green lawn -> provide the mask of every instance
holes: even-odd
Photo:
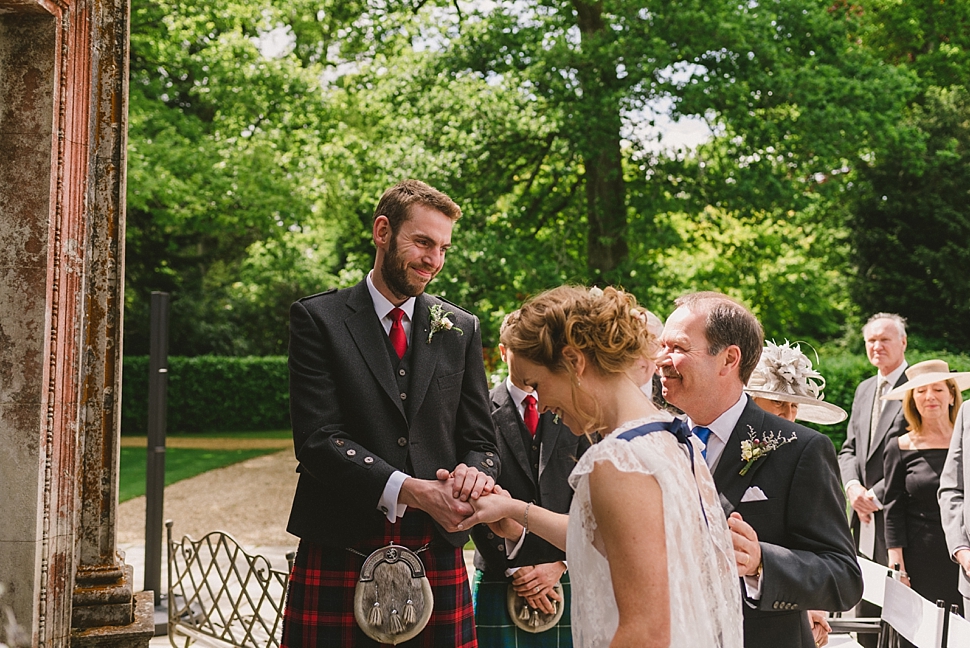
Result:
[[[165,452],[165,480],[166,486],[211,470],[263,455],[281,451],[277,449],[220,450],[176,448],[168,447]],[[146,494],[146,471],[147,449],[138,447],[121,447],[120,470],[119,501],[122,502]],[[226,435],[213,434],[212,438]]]

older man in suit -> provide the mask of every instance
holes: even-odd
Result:
[[[884,454],[887,440],[905,433],[907,424],[902,411],[901,401],[884,401],[881,397],[906,381],[905,370],[908,366],[904,356],[907,343],[904,318],[892,313],[878,313],[869,318],[863,329],[866,352],[870,363],[877,368],[877,374],[861,382],[856,390],[847,427],[847,437],[838,456],[843,485],[851,509],[851,525],[857,552],[885,566],[888,562],[882,503],[885,494],[884,473]],[[879,617],[880,607],[863,600],[858,609],[859,616]],[[860,635],[859,642],[866,648],[875,648],[878,637],[874,635]]]
[[[764,342],[762,329],[756,318],[739,303],[719,293],[696,293],[679,298],[663,332],[663,352],[659,362],[665,399],[685,412],[692,430],[705,447],[704,454],[729,517],[744,598],[744,639],[746,648],[811,648],[815,645],[807,610],[844,611],[856,604],[862,595],[862,578],[849,533],[834,447],[827,436],[763,411],[742,391],[759,359]]]
[[[970,482],[970,461],[965,460],[964,456],[970,447],[970,401],[965,401],[958,413],[948,454],[940,478],[939,500],[944,531],[951,558],[962,567],[959,590],[964,599],[964,611],[970,611],[970,499],[966,495],[966,487]]]
[[[478,573],[475,611],[481,645],[529,647],[557,646],[567,648],[572,645],[569,611],[569,582],[566,573],[565,553],[535,534],[524,534],[516,546],[507,546],[505,539],[495,534],[485,525],[478,525],[471,531],[476,547],[474,562]],[[496,426],[498,453],[504,467],[498,483],[516,499],[534,502],[546,509],[560,513],[568,513],[573,493],[567,479],[578,459],[591,446],[586,437],[574,435],[552,412],[539,413],[538,394],[518,377],[514,354],[504,346],[518,317],[517,310],[507,316],[501,327],[499,351],[509,370],[508,378],[490,391],[493,420]],[[509,584],[526,602],[536,620],[553,617],[561,606],[565,612],[557,623],[538,633],[518,627],[510,616],[506,601]],[[563,598],[553,591],[554,585],[562,579]]]
[[[895,314],[877,313],[871,317],[863,328],[867,356],[871,364],[877,368],[877,374],[861,382],[856,390],[847,429],[847,437],[839,454],[840,471],[847,498],[852,509],[852,528],[858,552],[885,566],[888,558],[886,547],[882,503],[885,493],[884,476],[884,453],[886,440],[904,433],[907,425],[900,401],[884,401],[881,397],[906,381],[905,370],[907,366],[904,355],[907,343],[904,319]],[[879,616],[877,609],[861,610],[864,616]]]
[[[457,532],[457,524],[472,512],[468,499],[491,489],[500,467],[489,409],[479,324],[476,317],[423,291],[442,267],[460,209],[450,198],[423,183],[409,179],[391,188],[382,197],[375,212],[372,235],[377,249],[373,271],[355,287],[303,298],[291,307],[289,356],[291,417],[300,475],[287,530],[301,539],[288,594],[283,641],[284,646],[377,646],[354,622],[354,587],[365,556],[393,542],[419,553],[434,596],[434,609],[427,627],[407,646],[476,646],[470,591],[461,549],[469,534]],[[395,608],[373,617],[385,633],[415,630],[418,626]]]

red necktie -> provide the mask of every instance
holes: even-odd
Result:
[[[525,406],[523,419],[526,426],[531,435],[535,436],[539,420],[539,415],[537,410],[535,397],[531,395],[527,395],[524,399]]]
[[[401,321],[405,313],[401,308],[394,308],[389,314],[392,320],[392,325],[390,329],[389,336],[391,343],[395,350],[399,358],[403,358],[408,346],[407,339]]]

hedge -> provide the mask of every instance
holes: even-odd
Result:
[[[282,356],[248,357],[197,356],[197,357],[169,357],[167,400],[167,431],[175,432],[242,431],[289,429],[287,358]],[[144,355],[123,358],[122,433],[143,435],[147,433],[148,389],[148,374],[149,358]]]
[[[281,356],[259,357],[234,357],[201,356],[169,358],[167,430],[176,432],[273,430],[289,428],[288,401],[288,375],[286,358]],[[825,398],[849,412],[856,387],[863,380],[874,374],[874,369],[863,355],[823,349],[819,350],[818,369],[826,379]],[[123,434],[145,434],[147,430],[148,357],[138,356],[124,358],[122,421]],[[936,352],[911,351],[906,354],[910,364],[935,357],[947,361],[953,370],[970,371],[970,356]],[[844,422],[835,426],[814,426],[831,437],[836,446],[840,448],[848,424]],[[814,354],[808,352],[814,363]]]

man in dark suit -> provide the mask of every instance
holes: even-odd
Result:
[[[882,503],[885,494],[884,475],[884,452],[887,440],[906,433],[907,423],[903,414],[901,401],[884,401],[880,397],[906,381],[905,370],[907,366],[904,355],[907,344],[904,319],[895,314],[877,313],[870,318],[863,328],[867,358],[877,369],[877,374],[861,382],[856,389],[847,428],[847,436],[838,457],[842,481],[849,504],[852,508],[851,525],[857,551],[883,566],[888,563]],[[859,617],[879,617],[880,607],[863,601],[858,610]],[[859,643],[867,648],[875,648],[878,637],[874,635],[860,635]]]
[[[877,369],[877,374],[865,380],[857,387],[848,424],[846,440],[839,454],[840,470],[847,498],[853,510],[852,528],[860,553],[883,565],[887,563],[882,504],[885,491],[883,470],[883,458],[886,440],[905,433],[907,424],[902,411],[901,401],[885,401],[880,397],[906,381],[905,370],[907,366],[904,355],[907,344],[905,321],[899,315],[879,313],[869,319],[863,330],[868,359]],[[867,535],[874,538],[874,546],[860,546],[860,521],[874,524],[874,532]]]
[[[553,645],[568,648],[572,643],[569,615],[569,587],[564,552],[534,534],[524,534],[516,547],[507,546],[504,538],[495,534],[485,525],[478,525],[471,531],[476,546],[475,567],[479,571],[475,610],[480,644],[484,646],[517,646],[521,648]],[[590,447],[586,436],[576,436],[550,412],[539,414],[535,391],[517,377],[514,354],[504,346],[519,315],[516,311],[507,316],[501,327],[499,351],[509,370],[508,378],[490,391],[492,417],[496,427],[498,453],[504,469],[497,483],[516,499],[533,502],[556,513],[568,513],[573,493],[567,479],[579,457]],[[517,627],[509,615],[506,602],[507,590],[510,583],[531,608],[552,616],[560,605],[565,613],[556,625],[540,633],[533,633]],[[560,600],[552,587],[561,579],[565,600]]]
[[[660,366],[665,399],[685,412],[690,426],[705,447],[704,454],[729,517],[744,601],[744,636],[746,648],[810,648],[815,646],[807,610],[844,611],[856,604],[862,595],[862,578],[850,537],[834,447],[827,437],[798,424],[764,412],[742,390],[758,362],[764,343],[762,328],[755,317],[740,304],[719,293],[698,293],[679,298],[665,326]]]
[[[427,627],[408,646],[475,646],[471,593],[461,550],[469,534],[457,532],[457,524],[472,512],[467,500],[491,489],[500,467],[489,409],[478,318],[423,291],[442,267],[460,209],[450,198],[423,183],[409,179],[386,191],[377,206],[372,233],[377,250],[373,271],[355,287],[304,298],[292,305],[290,323],[290,394],[292,427],[300,475],[287,530],[301,539],[288,593],[283,642],[285,646],[377,646],[354,622],[354,587],[365,556],[392,542],[420,553],[434,596],[434,612]],[[385,610],[382,624],[399,611]],[[417,626],[405,620],[404,631]]]

